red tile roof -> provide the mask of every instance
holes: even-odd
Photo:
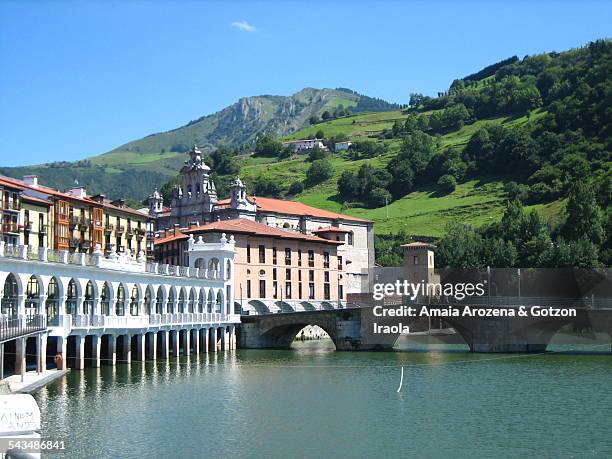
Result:
[[[249,196],[249,201],[257,203],[256,204],[259,211],[302,216],[309,216],[353,221],[371,223],[370,221],[347,215],[312,207],[297,201],[284,200],[272,198]],[[219,200],[217,205],[221,208],[231,203],[229,199]]]
[[[287,231],[282,229],[273,227],[244,218],[227,220],[210,223],[202,226],[188,229],[181,231],[185,234],[212,232],[224,232],[230,234],[234,233],[276,238],[297,240],[334,245],[340,245],[344,242],[324,239],[317,236],[308,235],[296,232]]]
[[[180,229],[177,229],[175,233],[159,238],[157,238],[153,241],[154,245],[158,245],[179,240],[185,240],[189,238],[186,234],[182,233]]]
[[[414,242],[400,245],[402,247],[411,248],[415,248],[428,247],[435,248],[437,247],[433,244],[424,242],[416,241],[418,242]]]
[[[78,201],[88,205],[101,206],[119,211],[136,215],[140,217],[146,217],[146,215],[130,207],[120,207],[113,205],[108,201],[100,202],[96,201],[90,197],[82,198],[41,185],[34,186],[25,184],[23,181],[3,176],[0,179],[0,183],[18,188],[22,190],[31,190],[55,196],[59,198]]]

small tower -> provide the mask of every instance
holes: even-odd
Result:
[[[156,187],[153,194],[149,196],[148,200],[149,208],[149,216],[155,216],[163,212],[163,196],[159,192]]]
[[[230,185],[231,195],[231,208],[237,208],[241,204],[246,204],[246,188],[241,180],[237,177]]]
[[[233,180],[230,186],[231,197],[230,202],[230,208],[233,210],[253,212],[256,212],[256,205],[248,200],[246,191],[246,187],[240,179],[241,178],[237,178]]]
[[[412,242],[401,246],[404,252],[404,270],[407,276],[407,280],[411,282],[419,282],[423,281],[427,283],[440,278],[435,274],[434,267],[434,251],[436,246],[430,243],[418,242]]]

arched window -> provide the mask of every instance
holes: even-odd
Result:
[[[153,290],[151,286],[148,286],[145,292],[144,305],[144,314],[149,315],[151,314],[152,310],[152,299],[154,295],[154,294]]]
[[[131,292],[130,303],[130,314],[133,315],[139,315],[139,311],[140,312],[138,308],[139,304],[139,294],[138,289],[136,285],[134,285]]]
[[[219,260],[216,258],[212,258],[209,262],[208,268],[209,272],[212,271],[217,272],[219,269]]]
[[[178,312],[181,313],[185,312],[185,292],[182,288],[179,294]]]
[[[354,233],[351,231],[347,233],[347,244],[351,246],[354,245]]]
[[[162,286],[158,287],[156,302],[156,313],[158,314],[162,314],[164,313],[163,302],[164,296]]]
[[[169,313],[175,313],[176,311],[174,310],[175,306],[175,299],[174,288],[170,288],[169,294],[168,297],[168,305],[167,309]]]
[[[201,313],[205,312],[205,291],[202,289],[200,292],[198,306],[198,312]]]
[[[189,297],[188,310],[189,313],[194,313],[195,311],[195,290],[193,289],[191,289]]]
[[[208,313],[212,313],[213,309],[214,298],[212,289],[210,289],[208,293],[207,310]]]
[[[193,186],[189,185],[187,187],[187,193],[189,198],[191,197],[192,193],[192,187]]]
[[[201,192],[201,188],[199,183],[197,184],[196,185],[196,196],[199,196]]]
[[[92,315],[93,313],[94,286],[93,285],[92,281],[89,281],[86,286],[84,302],[84,313],[87,315]]]
[[[194,265],[195,268],[201,268],[199,269],[205,268],[206,264],[205,265],[205,261],[203,258],[199,258],[195,260]]]
[[[229,279],[231,276],[231,262],[232,261],[228,260],[226,262],[226,279]]]
[[[222,291],[220,289],[217,293],[215,309],[215,312],[220,313],[221,313],[222,309],[223,297]]]
[[[31,276],[27,283],[26,290],[25,308],[26,316],[31,317],[37,314],[40,298],[40,291],[38,279],[34,276]]]
[[[65,313],[67,314],[76,315],[77,311],[77,301],[78,295],[77,286],[75,280],[71,279],[68,285],[67,293],[66,298]]]
[[[119,284],[119,286],[117,292],[117,299],[115,307],[115,312],[117,316],[123,316],[125,313],[125,290],[122,284]]]
[[[9,274],[6,279],[4,283],[4,288],[1,305],[1,311],[3,315],[7,316],[8,319],[16,318],[17,314],[17,302],[18,288],[16,280],[13,274]]]
[[[111,292],[108,283],[105,283],[102,290],[101,297],[101,311],[102,315],[106,315],[105,316],[110,314],[110,302]]]
[[[46,308],[47,321],[51,325],[57,324],[56,319],[59,314],[59,291],[57,281],[54,276],[49,282],[47,291]]]

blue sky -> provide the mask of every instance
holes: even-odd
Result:
[[[593,39],[611,36],[612,1],[515,1],[378,2],[320,1],[268,2],[124,1],[1,1],[0,6],[0,166],[21,165],[60,160],[72,160],[103,153],[123,143],[156,132],[168,130],[229,105],[242,96],[265,94],[289,95],[305,87],[348,87],[369,95],[405,104],[411,91],[432,94],[447,88],[451,81],[504,58],[579,46]]]

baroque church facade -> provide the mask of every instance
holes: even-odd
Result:
[[[162,195],[156,190],[149,196],[148,211],[155,231],[161,232],[176,228],[187,228],[221,221],[239,219],[249,219],[281,230],[300,233],[345,242],[338,249],[338,254],[346,263],[347,283],[347,293],[359,293],[367,290],[368,275],[374,267],[374,243],[373,222],[342,214],[316,208],[294,201],[253,196],[249,196],[243,183],[238,177],[231,182],[229,199],[219,199],[214,182],[210,176],[211,168],[204,162],[202,152],[195,146],[188,153],[188,158],[180,171],[181,183],[174,191],[170,207],[164,207]]]

